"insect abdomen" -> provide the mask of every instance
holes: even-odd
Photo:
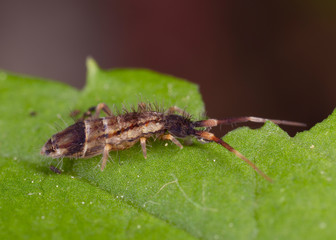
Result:
[[[154,114],[138,113],[129,113],[121,116],[101,118],[92,120],[84,120],[86,138],[84,147],[82,157],[90,157],[101,154],[106,144],[110,145],[112,150],[123,150],[132,147],[142,137],[148,137],[164,133],[164,125],[161,113]]]

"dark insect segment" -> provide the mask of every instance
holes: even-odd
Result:
[[[61,174],[63,172],[61,170],[56,167],[52,165],[50,165],[50,170],[57,174]]]
[[[248,164],[258,173],[268,181],[273,181],[268,176],[259,169],[248,159],[228,144],[208,131],[201,129],[208,129],[223,124],[227,124],[249,122],[254,122],[263,123],[267,121],[271,121],[277,124],[296,126],[306,126],[305,124],[297,122],[269,119],[254,117],[244,117],[221,119],[223,120],[210,119],[198,121],[192,121],[189,114],[178,107],[174,106],[165,111],[161,111],[149,104],[140,103],[137,109],[117,115],[113,114],[106,104],[100,103],[95,109],[91,108],[86,112],[82,118],[72,125],[60,132],[52,136],[42,148],[41,154],[55,158],[69,157],[72,158],[87,158],[102,154],[102,158],[101,171],[105,168],[109,155],[109,151],[123,150],[132,147],[135,143],[140,142],[144,158],[147,158],[146,142],[148,138],[154,137],[164,140],[169,140],[182,149],[183,147],[177,138],[182,138],[193,137],[201,141],[211,142],[215,142],[222,146],[240,158]],[[99,118],[101,110],[106,113],[107,117]]]
[[[34,117],[38,114],[37,113],[36,111],[32,111],[28,114],[32,117]]]

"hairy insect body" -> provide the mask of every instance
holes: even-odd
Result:
[[[166,123],[164,114],[159,112],[134,112],[118,116],[114,116],[95,119],[91,119],[80,121],[60,132],[52,136],[50,140],[46,143],[41,152],[51,156],[55,158],[60,157],[89,158],[101,154],[108,143],[111,151],[123,150],[131,147],[138,142],[140,138],[144,138],[157,137],[165,133],[166,129],[165,130]]]
[[[108,117],[84,121],[86,128],[85,127],[86,139],[85,146],[82,157],[90,157],[101,154],[106,144],[110,145],[111,150],[123,150],[131,147],[138,142],[141,137],[147,138],[161,134],[164,132],[164,128],[163,113],[145,112],[143,113],[130,113],[114,117]]]
[[[177,107],[171,107],[167,111],[163,112],[153,110],[151,106],[140,103],[137,111],[129,112],[116,116],[115,117],[106,104],[101,103],[96,108],[96,112],[94,116],[87,119],[80,120],[62,131],[52,136],[42,148],[41,154],[55,158],[67,157],[74,158],[89,158],[101,154],[103,155],[101,169],[102,171],[105,167],[110,151],[124,150],[131,147],[138,142],[140,143],[144,157],[147,158],[146,142],[148,138],[160,138],[163,140],[169,140],[182,149],[183,147],[176,138],[180,138],[193,137],[203,142],[215,142],[230,151],[243,160],[268,181],[272,180],[260,170],[248,159],[228,144],[208,131],[197,129],[200,128],[206,129],[223,124],[227,124],[250,121],[257,122],[265,122],[269,119],[250,117],[231,118],[220,120],[212,119],[197,121],[191,121],[189,115]],[[269,120],[279,124],[283,124],[295,126],[305,126],[302,123],[277,120]],[[99,119],[99,114],[102,109],[108,116]],[[181,115],[175,114],[176,111]]]

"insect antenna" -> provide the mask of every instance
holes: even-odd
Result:
[[[272,183],[272,179],[269,177],[263,172],[253,163],[242,154],[235,149],[227,143],[222,140],[211,133],[204,131],[196,131],[196,135],[208,141],[212,141],[217,143],[221,145],[228,150],[244,161],[248,164],[259,174],[268,181]]]
[[[249,116],[247,117],[236,117],[223,119],[219,120],[215,119],[210,119],[198,121],[194,123],[196,128],[197,127],[213,127],[224,124],[227,125],[229,124],[240,123],[250,122],[263,123],[270,121],[274,123],[279,125],[283,125],[300,127],[304,127],[308,126],[304,123],[292,121],[283,120],[271,119],[256,117]]]

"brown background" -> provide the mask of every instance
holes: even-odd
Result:
[[[302,121],[312,125],[328,116],[335,108],[336,66],[336,1],[285,1],[249,0],[227,1],[214,0],[210,1],[157,0],[93,1],[33,1],[0,0],[0,68],[16,72],[44,77],[69,83],[79,88],[83,87],[85,80],[85,58],[90,55],[104,68],[125,67],[143,67],[185,78],[199,85],[205,101],[208,116],[217,117],[252,115]]]

